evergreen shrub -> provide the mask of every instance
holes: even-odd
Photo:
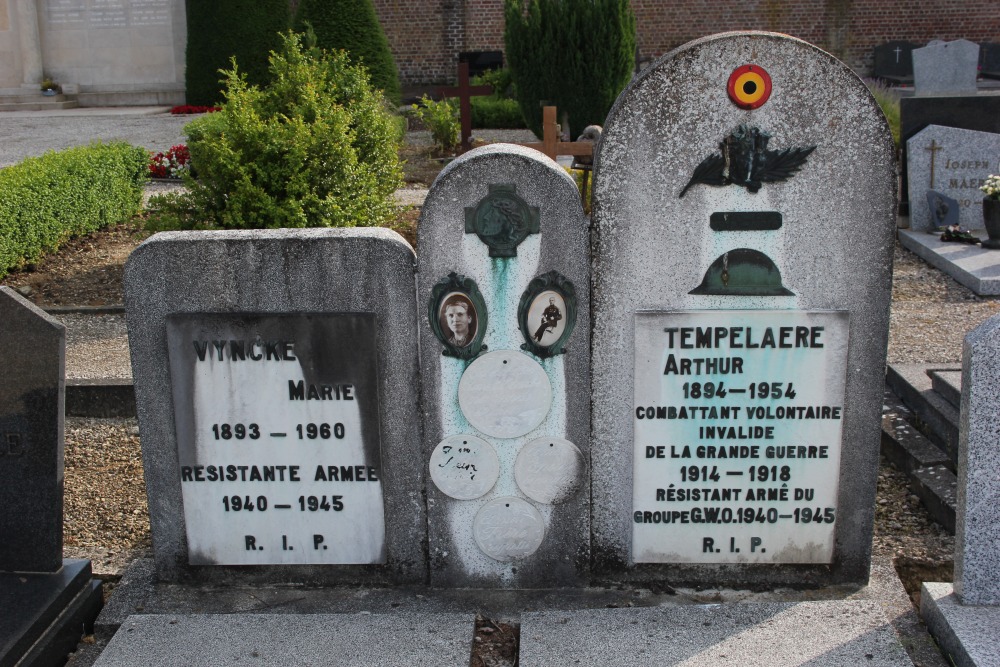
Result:
[[[472,127],[479,129],[485,128],[498,129],[522,129],[527,127],[516,99],[516,91],[510,71],[504,68],[487,71],[472,79],[472,85],[490,85],[493,89],[493,94],[488,96],[476,96],[471,98]]]
[[[415,104],[410,107],[414,115],[430,130],[432,139],[440,151],[449,152],[457,148],[461,140],[461,123],[459,105],[457,98],[446,98],[436,102],[425,94],[421,99],[420,105]]]
[[[279,33],[288,29],[291,20],[288,0],[186,0],[187,33],[186,62],[186,102],[192,105],[213,105],[220,101],[222,88],[220,70],[230,68],[233,57],[251,84],[262,85],[266,82],[269,52],[279,47]]]
[[[397,211],[393,194],[402,182],[398,156],[399,127],[362,67],[350,64],[344,52],[325,52],[313,45],[303,45],[303,36],[290,32],[282,34],[282,46],[270,58],[270,83],[262,88],[250,85],[237,69],[226,71],[225,101],[221,111],[203,116],[185,126],[192,167],[199,177],[184,176],[187,192],[153,199],[149,224],[152,229],[233,228],[290,228],[388,225],[394,221]]]
[[[363,65],[368,69],[373,85],[382,90],[387,99],[396,107],[400,104],[401,93],[396,66],[385,34],[380,24],[371,0],[300,0],[294,21],[295,31],[304,32],[309,25],[315,33],[318,47],[329,50],[342,49],[347,51],[352,62]]]
[[[636,23],[628,0],[504,0],[506,57],[517,91],[517,98],[528,127],[540,137],[542,133],[542,102],[557,106],[560,122],[567,114],[572,136],[592,124],[602,125],[615,100],[632,75],[636,48]]]
[[[127,221],[140,210],[143,186],[147,177],[149,156],[145,149],[120,142],[94,144],[46,154],[0,170],[0,278],[11,269],[35,260],[43,254],[55,250],[66,239]]]

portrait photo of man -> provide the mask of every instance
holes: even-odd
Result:
[[[476,312],[470,300],[463,294],[454,294],[445,299],[441,307],[440,316],[441,331],[445,333],[445,342],[453,347],[462,348],[471,344],[476,335],[477,325]]]

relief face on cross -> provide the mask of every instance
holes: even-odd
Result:
[[[514,185],[489,184],[488,193],[476,207],[466,207],[465,212],[466,216],[465,233],[474,233],[488,246],[490,257],[516,257],[518,245],[526,239],[528,235],[539,232],[540,213],[538,207],[530,206],[516,193]]]

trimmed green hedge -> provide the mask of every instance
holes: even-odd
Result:
[[[186,0],[187,33],[186,62],[186,103],[193,105],[214,105],[222,101],[222,76],[218,70],[231,69],[231,58],[235,57],[240,71],[245,74],[251,84],[262,85],[267,81],[269,52],[278,48],[281,44],[278,34],[288,28],[291,20],[288,0]]]
[[[82,234],[125,221],[138,212],[148,171],[148,154],[144,149],[121,142],[94,144],[46,154],[0,170],[0,278],[10,270],[34,260],[46,252],[54,250],[69,237]]]

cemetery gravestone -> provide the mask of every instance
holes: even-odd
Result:
[[[596,165],[593,363],[593,545],[596,568],[640,580],[662,579],[706,586],[757,586],[868,581],[879,446],[880,410],[888,329],[895,200],[894,151],[887,125],[863,83],[841,62],[802,41],[771,33],[730,33],[691,42],[644,70],[619,97],[607,120]]]
[[[1000,556],[996,547],[1000,540],[1000,483],[996,472],[1000,469],[1000,451],[997,447],[996,426],[1000,417],[1000,402],[997,397],[997,384],[1000,379],[1000,319],[995,315],[966,336],[963,348],[962,395],[958,471],[958,505],[961,510],[957,514],[954,588],[963,603],[969,605],[1000,605]]]
[[[954,95],[975,94],[979,57],[979,46],[967,40],[957,40],[949,42],[931,42],[927,46],[913,50],[912,55],[914,78],[914,91],[917,96],[934,95]]]
[[[923,204],[930,189],[954,199],[958,202],[958,222],[962,228],[984,229],[981,203],[984,195],[980,189],[988,175],[1000,171],[1000,134],[933,125],[929,125],[907,141],[908,189],[910,200],[910,228],[916,231],[932,231],[935,225],[928,207]]]
[[[917,45],[909,42],[901,41],[892,41],[875,47],[874,52],[874,76],[892,84],[905,84],[913,82],[913,67],[912,52]]]
[[[62,560],[63,533],[63,484],[65,327],[8,287],[0,287],[0,358],[5,376],[0,386],[0,508],[0,634],[0,665],[29,664],[61,664],[101,609],[101,584],[92,580],[90,560]]]
[[[418,451],[413,251],[396,233],[378,229],[175,233],[156,235],[131,254],[126,266],[125,296],[157,571],[162,580],[297,582],[410,582],[424,579],[422,470],[410,465]]]
[[[0,470],[4,510],[0,514],[0,571],[56,572],[62,565],[63,477],[63,398],[65,355],[65,327],[29,302],[4,287],[0,295],[3,311],[0,346],[5,352],[4,370],[5,379],[0,388]]]
[[[920,615],[951,665],[973,667],[997,664],[997,638],[1000,634],[1000,559],[996,546],[1000,538],[1000,482],[996,473],[1000,465],[1000,452],[997,448],[996,426],[1000,411],[996,387],[1000,374],[1000,317],[994,316],[966,335],[963,345],[958,473],[958,492],[956,518],[955,567],[953,583],[923,582],[920,600]]]
[[[558,165],[535,150],[500,144],[473,150],[445,167],[428,193],[418,230],[418,304],[426,313],[420,328],[425,464],[432,475],[427,491],[432,585],[518,588],[575,585],[586,581],[589,560],[588,475],[590,421],[588,229],[574,182]]]

